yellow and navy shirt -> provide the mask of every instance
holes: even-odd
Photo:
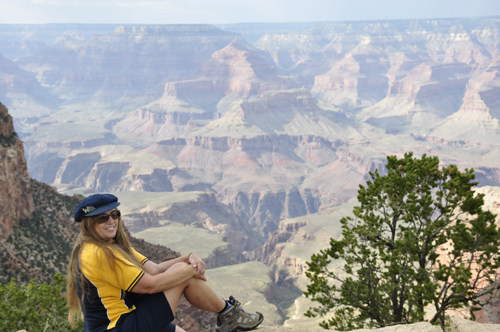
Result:
[[[110,266],[104,253],[94,244],[85,243],[81,251],[78,265],[85,279],[85,295],[83,299],[79,280],[76,281],[77,285],[77,294],[81,301],[84,314],[85,328],[85,332],[99,332],[108,330],[114,328],[117,322],[122,315],[130,312],[135,309],[134,302],[138,294],[130,293],[132,289],[144,275],[143,271],[128,261],[119,251],[112,248],[114,254],[118,259],[115,260],[115,269]],[[138,261],[144,264],[148,259],[133,249],[133,252]]]

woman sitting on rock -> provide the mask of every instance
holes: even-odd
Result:
[[[246,313],[232,295],[227,302],[218,297],[205,281],[205,264],[197,255],[191,254],[157,264],[153,263],[132,248],[125,232],[120,212],[117,208],[120,204],[116,196],[108,194],[96,194],[88,197],[80,203],[75,212],[74,217],[76,222],[81,222],[81,230],[73,250],[68,270],[67,290],[70,309],[69,320],[72,324],[83,312],[85,331],[97,332],[111,330],[116,332],[121,331],[158,331],[179,332],[184,330],[172,324],[182,294],[194,307],[211,312],[218,313],[216,331],[221,332],[229,332],[255,329],[263,320],[263,315],[257,312],[252,314]]]

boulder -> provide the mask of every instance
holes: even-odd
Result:
[[[417,323],[408,325],[399,325],[393,326],[374,329],[368,329],[354,330],[351,332],[442,332],[442,330],[439,326],[435,326],[427,322],[421,322]],[[320,332],[325,330],[321,328],[311,328],[295,329],[284,327],[265,327],[258,327],[258,332]],[[451,330],[454,332],[465,332],[465,330],[456,330],[458,331]],[[473,332],[481,332],[477,330]],[[467,330],[469,332],[473,330]],[[497,331],[496,329],[491,331]]]
[[[413,324],[405,325],[399,325],[393,326],[374,329],[369,329],[353,330],[353,332],[410,332],[442,332],[442,329],[438,326],[433,325],[428,322],[421,322]]]
[[[287,327],[277,327],[261,326],[255,331],[260,332],[320,332],[325,331],[325,330],[319,327],[313,328],[303,328],[299,329]]]
[[[472,332],[470,331],[479,332],[500,332],[500,324],[483,324],[465,319],[457,317],[451,317],[451,332]]]

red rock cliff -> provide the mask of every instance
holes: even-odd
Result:
[[[19,220],[30,215],[34,209],[34,205],[29,183],[30,178],[27,169],[23,145],[14,131],[12,119],[6,107],[0,103],[0,240],[4,239],[13,232],[13,228]]]

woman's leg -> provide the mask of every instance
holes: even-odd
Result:
[[[187,281],[163,292],[166,297],[175,316],[177,310],[177,306],[183,294],[185,296],[189,303],[198,308],[207,311],[216,313],[224,309],[226,305],[225,301],[218,296],[205,281],[192,278]],[[183,263],[177,263],[168,270],[181,267]]]
[[[170,305],[172,311],[175,316],[180,299],[183,294],[191,304],[200,309],[211,312],[221,312],[226,306],[225,301],[218,297],[205,281],[192,278],[187,281],[170,289],[164,291],[165,296]],[[264,318],[262,314],[257,312],[253,313],[247,313],[240,307],[240,303],[232,297],[230,299],[231,307],[221,314],[217,316],[216,332],[230,332],[238,330],[242,330],[246,331],[254,329],[261,324]],[[181,267],[186,263],[177,263],[168,270]]]

